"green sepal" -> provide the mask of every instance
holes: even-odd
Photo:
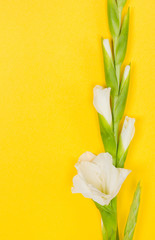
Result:
[[[121,82],[120,90],[119,94],[115,103],[114,109],[115,121],[118,122],[120,121],[123,116],[124,111],[125,109],[127,98],[129,85],[130,77],[130,70],[128,75],[125,80],[124,78],[124,74]]]
[[[117,0],[117,3],[120,8],[123,8],[125,5],[127,1],[128,0]]]
[[[138,183],[134,196],[133,201],[131,206],[130,211],[127,222],[125,229],[124,236],[123,240],[132,240],[133,238],[133,236],[137,220],[138,213],[139,209],[140,201],[140,196],[141,192],[140,183]]]
[[[107,11],[108,9],[108,19],[110,31],[113,38],[117,37],[119,35],[120,27],[119,11],[117,4],[115,0],[108,0],[107,9],[108,7]]]
[[[106,84],[108,85],[106,86],[111,88],[111,94],[112,98],[116,95],[118,94],[118,85],[116,75],[115,69],[112,56],[110,57],[107,52],[105,48],[103,43],[103,39],[102,39],[103,54],[104,60],[104,64],[105,76]]]
[[[121,64],[122,64],[122,63],[124,59],[126,54],[128,38],[129,24],[129,10],[128,8],[128,13],[125,15],[122,26],[120,35],[119,36],[116,42],[116,46],[115,57],[116,65]]]
[[[103,239],[106,240],[116,240],[117,238],[117,233],[118,235],[117,228],[117,198],[115,197],[107,206],[105,205],[103,206],[95,202],[94,202],[96,206],[100,212],[103,224],[102,231]]]
[[[117,167],[119,168],[123,168],[124,166],[125,161],[127,156],[129,146],[126,150],[125,152],[124,149],[121,137],[120,135],[119,141],[117,155]]]
[[[113,165],[116,165],[116,152],[117,146],[115,140],[113,131],[112,126],[110,126],[104,117],[100,114],[98,114],[99,120],[100,129],[101,135],[102,140],[104,145],[105,151],[106,152],[110,153],[112,155],[113,159]]]

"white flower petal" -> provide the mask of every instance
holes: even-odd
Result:
[[[103,192],[105,193],[113,196],[112,198],[117,195],[118,191],[119,191],[122,184],[127,176],[130,172],[130,170],[128,170],[121,168],[116,168],[112,163],[112,156],[108,153],[102,153],[98,155],[93,162],[94,162],[100,167],[101,171],[102,184]]]
[[[94,97],[93,102],[95,109],[96,107],[97,112],[101,114],[105,118],[109,125],[111,125],[112,119],[111,109],[110,104],[110,90],[112,89],[108,88],[104,88],[100,86],[96,85],[98,86],[94,87]]]
[[[103,192],[107,194],[109,194],[109,190],[108,187],[111,177],[111,167],[113,166],[112,163],[112,156],[108,153],[102,153],[100,154],[96,157],[94,161],[99,167],[101,171],[102,187]]]
[[[77,170],[79,175],[83,177],[87,183],[92,185],[94,187],[100,190],[102,190],[102,183],[100,177],[100,171],[99,167],[95,164],[91,162],[88,162],[84,161],[86,162],[77,163],[75,166]]]
[[[73,186],[71,190],[73,194],[74,193],[81,193],[85,198],[89,198],[102,205],[108,205],[110,201],[106,195],[102,193],[97,189],[90,185],[90,184],[88,185],[83,178],[78,175],[77,175],[73,178],[73,182],[74,188]]]
[[[72,190],[72,193],[81,193],[84,197],[89,198],[91,198],[92,194],[91,196],[91,191],[90,191],[88,186],[84,180],[85,179],[82,179],[79,175],[75,175],[77,176],[74,176],[73,181],[73,186],[71,190]]]
[[[108,205],[109,203],[110,202],[106,201],[101,197],[97,195],[93,195],[92,197],[93,201],[94,201],[103,206],[104,205]]]
[[[122,142],[124,149],[125,152],[128,147],[134,135],[135,131],[135,125],[134,127],[135,120],[134,118],[130,118],[126,116],[124,122],[123,127],[121,132],[121,136]]]
[[[126,169],[120,168],[115,168],[117,169],[117,173],[113,168],[113,172],[112,170],[113,174],[111,180],[111,182],[109,184],[109,191],[111,194],[112,198],[114,198],[118,193],[122,185],[126,178],[129,174],[131,171]]]
[[[109,204],[111,200],[111,196],[102,192],[95,188],[91,185],[89,185],[89,188],[92,194],[92,197],[91,198],[98,203],[102,205],[107,205]]]
[[[80,162],[83,161],[91,161],[97,156],[92,153],[88,151],[84,153],[80,156],[78,161]]]

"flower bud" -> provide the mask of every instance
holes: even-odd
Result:
[[[125,109],[127,98],[129,85],[130,77],[130,65],[127,65],[124,71],[124,72],[121,82],[119,95],[115,104],[114,111],[115,117],[115,121],[118,122],[120,121],[123,116],[124,111]]]
[[[125,5],[127,1],[128,0],[117,0],[118,6],[122,9]]]
[[[135,132],[135,128],[134,123],[135,123],[135,119],[133,118],[126,117],[124,122],[121,134],[121,138],[124,149],[124,151],[126,151],[133,137]]]
[[[134,123],[135,125],[135,119],[133,118],[126,117],[124,121],[124,122],[121,133],[119,139],[118,151],[117,156],[117,165],[118,167],[122,167],[124,166],[124,162],[125,162],[129,145],[133,137],[135,132],[135,128]]]
[[[125,68],[122,79],[120,88],[120,92],[123,90],[124,86],[127,81],[129,82],[130,74],[130,69],[131,69],[130,65],[127,65]]]
[[[128,11],[124,18],[122,25],[121,31],[117,41],[116,44],[116,56],[115,60],[117,65],[122,63],[124,60],[126,54],[128,38],[129,26],[129,8]]]
[[[108,123],[110,126],[112,123],[112,117],[110,103],[110,90],[112,89],[108,88],[104,88],[98,85],[94,88],[93,92],[94,90],[94,97],[93,102],[94,106],[98,113],[102,115]]]
[[[119,10],[117,4],[115,0],[108,0],[107,4],[108,12],[108,21],[111,34],[113,38],[117,37],[119,34],[120,29],[120,25]]]
[[[118,95],[118,84],[116,75],[115,68],[113,60],[113,58],[110,46],[109,41],[108,39],[103,39],[103,43],[102,41],[103,46],[103,50],[104,64],[105,74],[105,78],[107,86],[111,88],[111,93],[112,99],[113,101],[114,96]]]
[[[111,59],[112,57],[111,48],[110,47],[109,40],[107,39],[103,39],[103,46],[106,51],[108,54]]]

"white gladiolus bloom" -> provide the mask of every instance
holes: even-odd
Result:
[[[123,127],[121,133],[121,138],[124,149],[124,153],[126,151],[133,137],[135,132],[135,128],[134,123],[135,125],[135,120],[134,118],[130,118],[126,116],[124,122]]]
[[[111,89],[109,88],[104,88],[98,85],[96,86],[95,86],[93,90],[94,94],[93,104],[99,114],[100,113],[105,118],[109,125],[111,125],[112,121],[112,117],[110,103],[110,93]]]
[[[112,156],[108,153],[102,153],[97,156],[89,152],[86,152],[80,157],[78,162],[75,166],[78,172],[78,173],[73,179],[73,184],[72,193],[81,193],[84,197],[92,199],[101,205],[108,205],[113,198],[117,195],[124,181],[130,172],[130,170],[119,168],[114,167],[112,163]]]

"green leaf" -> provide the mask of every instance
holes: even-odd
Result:
[[[119,35],[120,27],[119,12],[118,7],[115,0],[108,0],[108,6],[107,4],[108,12],[108,19],[110,31],[113,38],[117,37]]]
[[[114,109],[115,121],[118,122],[120,121],[123,116],[124,111],[125,109],[127,98],[129,85],[130,75],[130,69],[127,76],[124,75],[126,74],[124,74],[121,82],[120,91],[119,95],[116,101]]]
[[[104,42],[105,40],[102,41],[103,50],[104,64],[105,74],[105,78],[107,86],[111,88],[111,96],[113,97],[118,94],[118,85],[116,75],[115,69],[112,56],[109,56],[109,55],[104,45]]]
[[[113,159],[113,164],[116,165],[116,152],[117,146],[115,141],[114,134],[112,128],[101,114],[98,114],[99,119],[100,129],[102,140],[104,145],[105,151],[110,153],[112,155]]]
[[[128,0],[117,0],[117,3],[119,7],[123,8],[125,5],[127,1]]]
[[[128,38],[129,24],[129,10],[128,8],[128,13],[125,15],[121,30],[120,36],[118,38],[116,42],[116,43],[115,60],[117,65],[122,63],[124,59],[126,54]]]
[[[133,201],[131,206],[130,211],[127,222],[125,229],[124,236],[123,240],[132,240],[133,238],[133,236],[137,220],[138,213],[140,201],[140,196],[141,192],[140,183],[138,183],[134,196]]]

